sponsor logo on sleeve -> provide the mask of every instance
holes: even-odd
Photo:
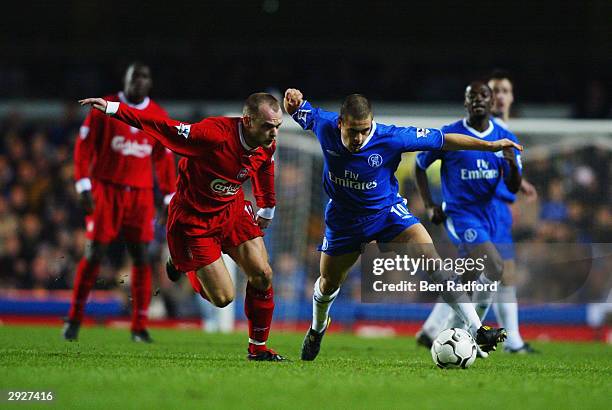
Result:
[[[178,134],[180,136],[182,136],[187,139],[188,138],[190,133],[190,129],[191,125],[189,124],[185,124],[181,123],[178,125],[174,127],[177,128]]]
[[[428,136],[426,135],[430,133],[430,130],[426,128],[417,128],[416,133],[416,137],[419,138],[423,138]]]
[[[308,114],[312,111],[311,110],[299,109],[298,110],[296,113],[296,115],[297,121],[306,122]]]
[[[246,179],[249,173],[248,169],[246,168],[242,168],[237,175],[237,179],[241,180]]]

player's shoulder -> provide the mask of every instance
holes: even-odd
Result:
[[[491,119],[493,123],[505,129],[508,129],[508,126],[506,122],[502,119],[498,117],[494,116],[492,116]]]
[[[466,129],[464,125],[464,120],[462,119],[445,125],[440,128],[443,133],[465,133]]]
[[[497,132],[499,139],[506,138],[511,140],[515,142],[519,142],[517,136],[508,129],[508,128],[501,124],[497,121],[493,120],[494,127]]]
[[[201,120],[200,123],[210,125],[214,125],[220,128],[228,130],[237,130],[241,122],[241,118],[237,117],[217,116],[210,116],[212,117],[207,117]]]
[[[381,123],[376,121],[372,121],[372,126],[375,127],[374,131],[374,135],[379,136],[392,135],[395,131],[399,129],[399,127],[394,126],[396,125],[392,125]]]
[[[318,114],[317,117],[317,121],[320,125],[327,126],[337,127],[339,119],[339,113],[332,111],[327,111],[320,108],[316,110]]]
[[[157,114],[161,116],[167,117],[168,115],[167,111],[156,101],[153,99],[149,99],[149,105],[147,108],[149,111]]]

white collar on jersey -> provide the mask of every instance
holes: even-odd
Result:
[[[150,99],[147,95],[140,104],[134,104],[130,102],[129,102],[123,91],[120,91],[118,94],[120,101],[126,104],[131,107],[141,110],[143,110],[147,108],[150,103]]]
[[[241,120],[239,123],[238,130],[239,128],[239,137],[241,144],[245,150],[249,151],[253,151],[258,148],[257,147],[253,148],[247,144],[247,143],[243,135],[243,124]]]
[[[494,128],[494,126],[491,120],[489,120],[489,125],[487,129],[483,132],[480,132],[474,129],[468,125],[467,120],[465,117],[463,120],[463,126],[468,130],[475,135],[480,138],[484,138],[486,137],[493,132]]]
[[[370,132],[368,136],[364,141],[362,145],[360,146],[359,150],[361,151],[368,143],[372,138],[375,132],[377,125],[375,121],[373,120],[372,119],[372,124]],[[348,148],[344,143],[340,135],[340,138],[343,146],[348,149]]]

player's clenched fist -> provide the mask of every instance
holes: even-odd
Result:
[[[435,224],[438,225],[442,223],[446,220],[446,215],[441,206],[439,205],[433,205],[435,206],[427,207],[427,213],[430,221]]]
[[[101,98],[87,98],[78,101],[81,106],[87,105],[91,105],[92,107],[97,109],[103,112],[106,112],[107,102],[107,101]]]
[[[285,93],[283,102],[285,110],[288,114],[293,115],[302,103],[303,101],[303,95],[299,89],[288,88]]]
[[[272,221],[272,219],[264,218],[258,215],[256,221],[260,228],[265,229],[267,229],[270,225]]]

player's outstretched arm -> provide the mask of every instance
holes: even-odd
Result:
[[[423,201],[429,218],[431,222],[437,225],[443,222],[447,218],[441,206],[435,203],[432,197],[426,172],[418,163],[415,163],[415,178],[418,190]]]
[[[291,88],[290,88],[285,91],[283,103],[285,110],[289,115],[293,115],[301,105],[303,101],[303,95],[300,90]]]
[[[273,158],[270,158],[261,166],[251,180],[252,187],[257,206],[260,208],[257,213],[256,221],[261,228],[265,229],[269,227],[274,216],[276,200],[274,181],[274,175],[275,165]]]
[[[507,162],[508,168],[504,168],[504,181],[509,191],[513,193],[517,193],[521,186],[522,178],[521,174],[521,170],[517,161],[516,149],[509,147],[503,149],[503,156],[505,161]]]
[[[107,101],[101,98],[87,98],[78,101],[82,105],[89,105],[129,125],[144,131],[156,139],[163,145],[178,154],[185,156],[195,156],[203,154],[210,149],[212,144],[222,141],[224,136],[222,127],[212,122],[205,124],[206,120],[195,124],[188,124],[164,117],[156,117],[118,102]]]
[[[524,150],[522,146],[508,139],[503,139],[495,141],[487,141],[472,137],[467,135],[455,133],[444,134],[444,143],[441,149],[446,151],[461,150],[494,151],[499,151],[505,148],[515,148],[520,151]]]

